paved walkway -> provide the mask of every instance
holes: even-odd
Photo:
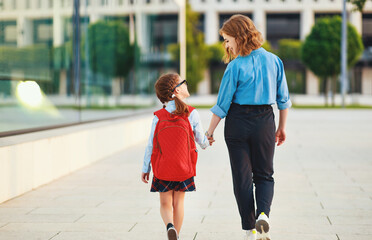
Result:
[[[273,240],[345,240],[349,239],[372,240],[372,110],[305,110],[295,109],[290,112],[287,131],[288,139],[285,145],[277,149],[275,163],[276,190],[271,215]],[[159,212],[158,194],[150,193],[149,186],[140,182],[140,173],[145,143],[105,159],[95,164],[0,205],[0,240],[22,239],[39,240],[130,240],[145,239],[158,240],[165,239],[165,230]],[[227,151],[223,138],[222,123],[215,134],[217,141],[213,147],[205,151],[200,151],[196,181],[197,191],[186,195],[186,213],[181,238],[186,240],[242,240],[240,222],[232,189],[231,175]],[[200,111],[206,128],[209,118],[209,111]]]

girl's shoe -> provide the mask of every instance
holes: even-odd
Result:
[[[251,229],[253,230],[247,230],[246,232],[246,236],[245,234],[244,240],[256,240],[256,238],[257,234],[256,229]]]
[[[178,240],[178,238],[177,231],[172,223],[169,223],[167,226],[167,232],[168,240]]]
[[[270,227],[269,223],[269,219],[265,213],[263,211],[259,216],[256,222],[256,224],[255,226],[258,232],[257,236],[257,240],[270,240],[271,238],[269,232]]]

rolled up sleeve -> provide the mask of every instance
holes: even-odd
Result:
[[[278,72],[277,77],[278,75],[277,82],[277,90],[276,99],[277,105],[279,110],[283,110],[291,107],[292,105],[292,103],[290,99],[289,94],[286,78],[282,61],[278,58]]]
[[[237,87],[237,73],[235,73],[233,62],[231,62],[227,67],[223,76],[219,90],[216,106],[215,104],[210,110],[216,115],[222,119],[225,118],[231,105],[231,103]]]

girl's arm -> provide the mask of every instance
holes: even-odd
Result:
[[[191,113],[189,119],[190,122],[193,129],[194,137],[195,135],[195,140],[200,146],[203,149],[207,148],[209,146],[209,142],[207,137],[204,134],[203,128],[201,123],[199,114],[195,108]]]
[[[158,119],[155,115],[152,124],[150,135],[149,137],[147,146],[145,150],[145,154],[144,158],[143,163],[141,178],[143,182],[147,183],[149,179],[149,174],[151,170],[151,165],[150,167],[152,151],[153,147],[153,140],[155,128],[157,124],[158,120]]]

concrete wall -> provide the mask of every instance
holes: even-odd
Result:
[[[91,123],[68,127],[15,136],[0,138],[0,203],[17,196],[70,173],[108,156],[116,153],[141,142],[147,140],[150,131],[152,119],[152,114],[147,114],[129,118]],[[139,159],[139,172],[141,168]]]

